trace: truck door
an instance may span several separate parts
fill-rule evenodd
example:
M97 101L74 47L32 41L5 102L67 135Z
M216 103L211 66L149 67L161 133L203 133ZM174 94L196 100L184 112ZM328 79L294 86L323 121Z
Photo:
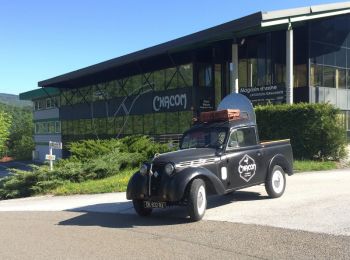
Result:
M232 130L229 138L226 150L226 157L228 176L230 183L230 189L234 189L253 185L259 183L264 182L263 151L257 140L256 129L253 125L252 127L245 127L237 129Z

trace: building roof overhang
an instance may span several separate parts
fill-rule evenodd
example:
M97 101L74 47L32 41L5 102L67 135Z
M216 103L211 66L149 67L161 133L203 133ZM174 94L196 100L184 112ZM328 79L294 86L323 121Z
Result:
M19 94L19 99L22 100L34 100L36 99L50 97L58 95L60 93L59 89L55 88L48 87L46 88L42 88L29 91L25 92Z

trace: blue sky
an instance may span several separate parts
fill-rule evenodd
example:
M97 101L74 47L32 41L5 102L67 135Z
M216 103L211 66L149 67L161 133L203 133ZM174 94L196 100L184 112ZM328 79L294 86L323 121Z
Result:
M334 2L338 1L316 0L253 0L240 1L234 0L178 0L174 1L158 0L58 0L54 1L40 0L0 0L0 93L16 94L37 88L37 82L110 59L204 29L259 11L266 11Z

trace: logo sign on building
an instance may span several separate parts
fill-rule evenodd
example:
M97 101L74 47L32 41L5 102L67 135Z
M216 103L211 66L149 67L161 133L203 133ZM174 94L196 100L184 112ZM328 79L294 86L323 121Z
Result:
M47 154L46 153L45 158L45 159L49 161L53 161L57 158L56 157L55 155Z
M239 93L244 95L248 98L250 99L253 104L265 104L270 102L271 103L285 103L286 101L286 87L284 86L280 86L274 85L272 86L250 87L241 88L239 89Z
M255 160L248 155L246 154L239 162L238 171L240 175L240 176L244 181L248 182L252 179L255 174L256 170L256 165Z
M121 116L138 115L159 112L173 112L190 110L192 103L192 95L193 89L190 87L184 87L176 89L171 89L163 91L157 91L149 90L141 91L137 94L124 97L116 97L111 99L107 102L103 100L96 100L91 105L91 109L86 109L86 104L82 103L69 106L62 106L60 109L60 120L75 120L83 118L91 118L92 114L94 118L100 118L112 116Z
M187 106L187 94L184 93L182 94L167 95L161 96L157 96L159 95L154 96L153 101L153 110L157 112L161 110L164 111L169 110L173 108L176 108L186 110Z
M203 109L210 110L214 109L214 106L212 100L208 99L201 99L200 102L200 109Z
M62 143L60 142L54 142L50 141L49 143L49 147L53 149L62 149Z

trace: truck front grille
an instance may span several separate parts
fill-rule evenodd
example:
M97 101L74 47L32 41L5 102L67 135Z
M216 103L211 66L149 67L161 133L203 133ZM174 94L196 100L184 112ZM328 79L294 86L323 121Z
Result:
M154 196L158 196L160 193L160 187L161 183L164 173L164 167L166 163L157 163L152 166L153 175L151 177L151 195Z

